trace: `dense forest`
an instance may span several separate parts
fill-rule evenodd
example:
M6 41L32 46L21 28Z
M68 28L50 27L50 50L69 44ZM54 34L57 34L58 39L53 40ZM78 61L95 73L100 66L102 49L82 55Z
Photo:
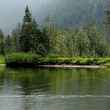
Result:
M2 31L1 29L0 34L0 52L1 54L5 54L17 52L33 53L42 55L43 56L51 55L60 56L72 57L75 56L87 56L95 57L99 56L101 57L110 55L109 33L110 29L110 11L108 10L105 11L104 29L99 29L97 26L95 22L88 23L80 26L78 28L74 27L70 28L62 28L57 26L53 20L49 16L45 21L45 23L41 26L38 25L36 21L32 16L32 14L27 6L25 10L25 16L24 16L22 24L18 24L16 28L14 29L10 35L5 36Z

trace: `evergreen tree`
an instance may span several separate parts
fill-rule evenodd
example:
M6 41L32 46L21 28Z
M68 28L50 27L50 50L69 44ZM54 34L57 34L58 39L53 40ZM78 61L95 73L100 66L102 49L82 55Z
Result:
M11 35L12 39L13 51L15 52L19 52L20 50L20 45L19 41L21 29L21 25L19 23L16 28L12 31Z
M105 36L104 37L104 33L98 30L96 26L97 25L91 24L93 25L89 25L83 30L86 31L88 37L90 41L90 47L89 48L91 57L92 56L105 56L109 54L108 43L108 42Z
M32 24L32 43L33 41L32 48L32 52L39 54L43 53L41 52L40 47L42 43L42 35L41 31L38 27L38 25L35 19L33 19Z
M32 29L33 31L32 27L33 29L32 16L29 10L28 6L27 5L25 12L25 14L22 27L21 31L20 40L19 38L20 46L20 50L24 52L27 52L32 51L32 43L33 45L32 38Z
M10 35L8 35L7 37L6 35L5 42L5 54L8 53L14 52L12 50L12 43Z
M41 34L41 38L40 36L39 42L42 46L42 52L41 50L42 54L48 54L50 50L49 39L49 37L48 32L46 28L43 28Z
M0 54L4 54L4 35L1 29L0 31Z
M33 52L35 53L44 55L48 53L49 46L47 45L49 45L48 36L45 30L43 29L42 31L39 29L35 19L32 18L32 15L29 10L28 6L27 5L25 12L25 14L22 27L21 32L20 38L19 39L20 47L21 51L26 52Z
M78 52L77 43L77 36L78 30L76 29L71 29L67 31L65 35L66 35L66 39L65 37L66 41L66 44L65 42L66 48L68 50L66 50L68 54L68 56L78 56Z
M76 35L76 41L75 39L76 46L78 53L79 56L88 56L89 55L89 51L90 41L87 35L87 33L82 30L80 30Z

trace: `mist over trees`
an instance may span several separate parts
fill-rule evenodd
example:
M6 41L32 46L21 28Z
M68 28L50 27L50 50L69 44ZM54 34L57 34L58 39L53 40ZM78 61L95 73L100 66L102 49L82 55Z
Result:
M85 56L90 57L90 56L94 57L101 56L109 56L110 54L109 48L110 48L108 40L105 35L104 32L105 31L100 31L97 27L95 23L86 24L81 26L78 28L60 28L53 22L49 19L46 21L42 27L39 26L34 18L33 18L28 6L27 6L25 10L25 13L22 24L18 24L16 28L12 31L11 35L5 36L4 35L2 31L0 31L0 52L1 54L5 54L10 53L17 52L34 53L39 54L43 56L49 55L68 56L68 57L77 56Z

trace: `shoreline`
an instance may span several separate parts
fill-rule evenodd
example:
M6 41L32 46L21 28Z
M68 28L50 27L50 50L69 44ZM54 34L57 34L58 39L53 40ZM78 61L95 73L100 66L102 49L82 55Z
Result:
M90 57L50 57L46 56L48 57L43 57L39 56L36 54L19 53L18 53L14 53L12 54L8 54L10 55L6 56L5 60L6 66L14 68L18 67L33 68L37 68L39 67L44 68L42 67L47 68L104 68L109 67L110 69L110 57L92 57L94 58Z
M91 68L95 69L96 67L96 69L101 68L105 68L105 66L103 65L68 65L70 64L66 65L65 64L63 65L38 65L38 67L47 68Z

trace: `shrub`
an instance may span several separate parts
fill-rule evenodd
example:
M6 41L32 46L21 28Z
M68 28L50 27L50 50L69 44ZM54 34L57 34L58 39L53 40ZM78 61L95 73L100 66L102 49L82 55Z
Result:
M28 66L29 65L30 65L34 66L38 61L39 63L39 59L42 57L40 55L29 53L14 53L6 55L5 60L8 66L9 65L16 66L19 65L23 65L21 66L26 65ZM27 65L27 64L28 64L28 65Z
M1 54L0 57L0 64L5 64L5 59Z
M7 64L7 65L12 66L20 66L24 67L27 66L25 67L29 66L34 67L32 66L46 65L65 64L80 65L99 65L103 64L104 65L109 64L110 66L110 58L97 58L96 56L96 58L76 57L65 57L55 56L51 56L43 57L39 55L30 53L11 53L13 54L6 55L5 59Z

